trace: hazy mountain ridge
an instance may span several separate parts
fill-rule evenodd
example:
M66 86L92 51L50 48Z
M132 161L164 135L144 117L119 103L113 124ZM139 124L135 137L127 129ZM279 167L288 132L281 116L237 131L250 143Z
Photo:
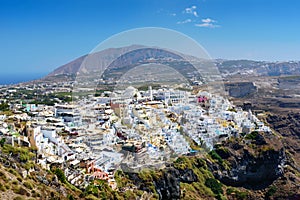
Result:
M246 60L216 60L215 62L218 68L223 75L237 75L235 74L245 75L268 76L293 75L298 74L300 74L300 61L295 61L273 62L260 61Z
M155 55L156 57L167 58L179 59L180 61L180 56L176 56L168 51L150 47L151 48L143 48L143 46L135 45L119 48L111 48L107 49L94 53L82 56L66 64L59 67L49 74L48 73L47 78L52 77L59 75L75 75L79 70L84 72L91 73L109 65L112 64L111 68L117 69L120 63L116 63L114 58L122 57L124 53L135 51L135 54L131 53L131 57L127 57L126 63L134 63L143 59L148 59ZM300 61L269 62L265 61L241 60L227 60L217 59L213 61L223 76L247 75L260 76L270 76L291 75L295 75L300 74ZM148 50L152 48L152 51Z

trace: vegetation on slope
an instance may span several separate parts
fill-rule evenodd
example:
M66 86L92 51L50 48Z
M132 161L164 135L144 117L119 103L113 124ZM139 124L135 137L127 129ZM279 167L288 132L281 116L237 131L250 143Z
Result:
M130 173L117 170L115 174L115 179L117 183L117 190L112 190L110 186L105 181L97 180L92 181L84 190L80 190L68 183L64 174L60 168L54 168L49 171L41 169L35 162L35 149L32 148L13 146L4 143L1 148L0 158L0 199L6 199L9 197L13 199L25 199L45 197L51 199L137 199L143 198L152 199L170 199L175 196L167 196L167 193L172 194L177 193L179 199L238 199L238 200L261 197L262 194L266 199L270 199L274 196L278 195L278 190L279 186L272 185L260 193L242 188L233 187L225 185L215 178L211 170L212 163L220 164L224 169L232 167L227 160L231 154L231 150L225 146L216 146L215 150L206 155L196 156L180 156L167 168L160 170L154 170L146 169L142 170L138 173ZM24 177L24 171L28 172L29 170L33 171Z

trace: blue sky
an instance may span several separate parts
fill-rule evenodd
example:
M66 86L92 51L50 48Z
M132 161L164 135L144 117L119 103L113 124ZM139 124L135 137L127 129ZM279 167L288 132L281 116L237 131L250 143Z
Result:
M1 74L24 73L47 73L59 66L89 52L102 41L115 34L130 29L144 27L160 27L172 29L183 33L191 37L201 44L213 58L268 60L274 61L291 60L300 60L300 1L295 0L170 0L45 0L0 0L0 42Z

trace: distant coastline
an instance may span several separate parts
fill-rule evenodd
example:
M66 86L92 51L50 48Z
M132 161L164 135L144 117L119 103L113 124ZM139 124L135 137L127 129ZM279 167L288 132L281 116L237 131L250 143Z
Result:
M34 80L39 79L47 75L47 73L45 72L43 73L12 73L0 74L0 85L7 85L14 84L31 81Z

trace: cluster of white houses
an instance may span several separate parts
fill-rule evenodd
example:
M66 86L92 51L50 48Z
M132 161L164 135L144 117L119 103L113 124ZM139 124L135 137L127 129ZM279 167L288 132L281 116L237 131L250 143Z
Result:
M210 149L222 138L226 138L233 135L237 137L240 132L249 133L255 130L259 131L270 132L270 129L261 122L249 111L244 111L237 108L233 109L233 105L225 98L205 92L195 93L171 89L163 89L142 91L130 87L125 90L112 93L108 92L98 98L92 96L79 100L74 104L58 104L54 106L34 105L26 105L23 111L10 116L0 115L0 134L10 139L13 145L13 141L22 142L27 145L36 147L38 151L38 162L47 169L52 164L57 164L64 168L67 179L76 186L86 186L90 180L97 179L107 180L112 188L116 188L114 177L115 170L119 169L136 171L144 167L163 167L166 161L175 156L187 154L195 152L191 147L187 138L193 140L200 146ZM13 123L6 120L12 118Z

